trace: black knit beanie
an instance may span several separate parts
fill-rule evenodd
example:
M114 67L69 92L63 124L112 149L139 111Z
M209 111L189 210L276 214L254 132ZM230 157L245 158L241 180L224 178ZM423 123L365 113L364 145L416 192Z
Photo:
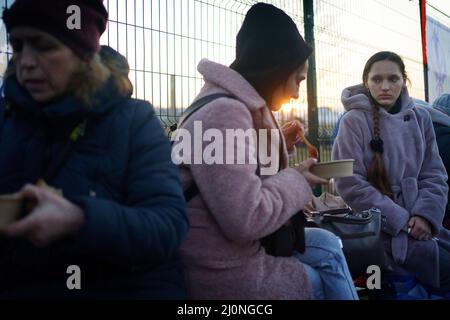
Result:
M293 20L282 10L272 5L264 3L257 3L251 7L247 13L242 26L237 35L236 42L236 59L229 67L238 72L249 81L266 101L277 86L286 81L290 74L303 64L304 64L312 52L312 48L305 42Z

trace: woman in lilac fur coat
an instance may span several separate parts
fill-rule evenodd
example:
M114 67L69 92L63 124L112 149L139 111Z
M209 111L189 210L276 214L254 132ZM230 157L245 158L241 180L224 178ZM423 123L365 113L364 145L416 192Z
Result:
M204 133L207 129L216 136L215 142L226 136L228 130L256 130L260 135L264 128L270 132L270 163L250 152L257 150L254 139L249 138L235 145L227 143L216 154L227 155L250 150L249 158L241 164L205 164L205 158L201 164L183 164L181 168L182 180L185 189L195 182L200 192L187 204L191 226L181 250L184 262L188 291L193 299L356 299L357 295L344 257L336 236L324 230L305 230L305 251L290 257L277 257L268 255L259 240L275 231L285 224L312 199L311 185L328 182L309 173L309 167L316 161L309 159L296 168L288 168L288 148L292 147L300 130L285 130L286 140L271 112L277 110L292 98L298 98L299 83L307 77L307 59L312 51L300 35L294 22L282 11L270 5L260 3L253 6L247 14L237 39L236 59L230 68L204 59L198 64L198 71L204 76L205 84L196 100L215 93L226 93L233 98L219 98L207 104L193 114L181 127L197 139L194 128L201 124ZM174 152L179 146L179 140L175 137ZM194 149L193 157L200 154L202 150ZM208 143L203 142L203 153L207 151Z
M333 159L355 159L354 176L337 179L336 186L339 193L350 206L357 210L378 207L383 213L382 231L386 251L393 261L396 268L408 271L416 276L422 283L447 290L450 286L450 239L448 231L442 228L448 189L446 172L438 151L430 115L425 109L416 107L409 95L406 87L407 77L403 61L397 54L390 52L378 52L367 61L363 74L363 84L347 88L342 92L342 101L347 112L342 118L332 154Z

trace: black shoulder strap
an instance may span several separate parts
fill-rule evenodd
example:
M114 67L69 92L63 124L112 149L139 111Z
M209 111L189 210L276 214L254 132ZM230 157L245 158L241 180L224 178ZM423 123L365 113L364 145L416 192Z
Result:
M2 137L1 135L8 116L10 115L12 111L11 106L7 103L5 98L2 98L0 101L0 139L1 141Z
M194 113L202 107L214 100L225 97L226 98L236 98L230 94L220 93L216 94L208 95L199 99L192 104L187 108L178 122L170 127L170 129L173 133L177 128L181 127L184 122ZM194 180L191 185L184 191L184 196L187 203L193 198L200 193L197 185Z
M85 130L87 124L87 120L84 120L76 126L72 131L69 137L67 142L64 146L62 151L54 159L49 165L43 176L40 178L47 183L50 183L57 175L67 161L75 145L80 137L84 136Z
M9 105L7 103L5 98L1 98L0 103L0 128L2 128L4 122L8 112L11 112Z
M188 202L192 199L197 195L200 193L200 192L196 183L194 182L196 181L192 181L192 184L184 191L184 195L186 202Z
M74 145L73 141L69 140L64 146L63 149L60 154L58 154L56 158L51 162L47 169L44 173L41 179L47 183L50 184L51 182L56 176L64 165L68 159L72 151Z
M0 128L2 128L5 116L5 106L6 105L2 104L0 106Z
M194 113L202 107L212 101L221 98L234 98L235 100L235 97L229 94L221 93L216 93L218 94L213 94L205 96L199 99L192 104L186 109L178 122L170 127L170 129L173 133L177 128L181 127L184 122Z

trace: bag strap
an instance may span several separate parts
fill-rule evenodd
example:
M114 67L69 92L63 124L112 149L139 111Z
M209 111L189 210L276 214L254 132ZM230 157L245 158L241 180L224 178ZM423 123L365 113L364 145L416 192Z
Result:
M194 180L189 187L184 191L184 195L186 202L188 202L200 193L200 191L198 188L198 187Z
M68 138L69 139L61 153L50 165L42 178L46 182L50 182L58 173L66 162L74 147L81 137L85 136L85 131L88 123L91 119L88 113L84 118L71 132ZM117 107L120 102L116 102L110 109L101 115L104 117L117 111Z
M87 123L87 119L85 119L77 125L71 132L69 136L68 141L63 148L62 152L52 161L45 172L41 178L43 180L47 183L54 179L65 163L66 163L69 156L72 151L75 144L84 134ZM4 96L0 105L0 129L2 129L7 116L13 111L13 106L7 102Z
M85 130L87 124L87 120L84 120L76 126L72 131L69 137L68 141L63 148L62 152L52 161L47 169L41 179L43 179L46 183L50 183L50 181L54 179L68 159L76 143L80 137L84 136Z
M6 102L5 98L3 98L1 99L0 110L0 129L2 129L5 121L6 121L7 114L11 112L11 106L7 103Z
M221 98L230 98L234 99L236 98L232 95L223 93L215 93L217 94L213 94L205 96L199 99L190 105L184 112L179 121L171 126L170 125L170 129L173 133L177 128L180 128L189 117L205 105L213 101L214 100Z
M186 109L179 121L179 122L171 126L170 129L173 133L177 128L181 127L188 118L202 107L212 101L224 97L234 99L236 98L230 94L219 93L215 94L208 95L199 99ZM200 193L197 185L194 180L189 187L184 191L184 195L186 202L188 202ZM256 173L260 178L260 170L259 159L257 162L258 164ZM259 152L257 152L257 156L259 157Z
M221 98L230 98L235 99L235 97L229 94L221 93L214 94L208 95L199 99L189 106L185 111L179 121L170 127L171 132L173 132L177 129L181 127L189 117L201 108L214 100ZM194 180L189 187L184 191L184 196L187 203L193 198L200 193L197 185Z

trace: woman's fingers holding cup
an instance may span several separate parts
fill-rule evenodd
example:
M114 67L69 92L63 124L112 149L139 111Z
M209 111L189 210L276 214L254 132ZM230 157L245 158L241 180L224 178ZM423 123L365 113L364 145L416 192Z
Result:
M306 172L304 171L309 171L312 166L317 163L317 160L313 158L310 158L302 162L295 166L296 169L301 173Z
M311 186L313 186L327 184L330 182L326 179L321 178L315 175L308 171L304 171L302 174Z

